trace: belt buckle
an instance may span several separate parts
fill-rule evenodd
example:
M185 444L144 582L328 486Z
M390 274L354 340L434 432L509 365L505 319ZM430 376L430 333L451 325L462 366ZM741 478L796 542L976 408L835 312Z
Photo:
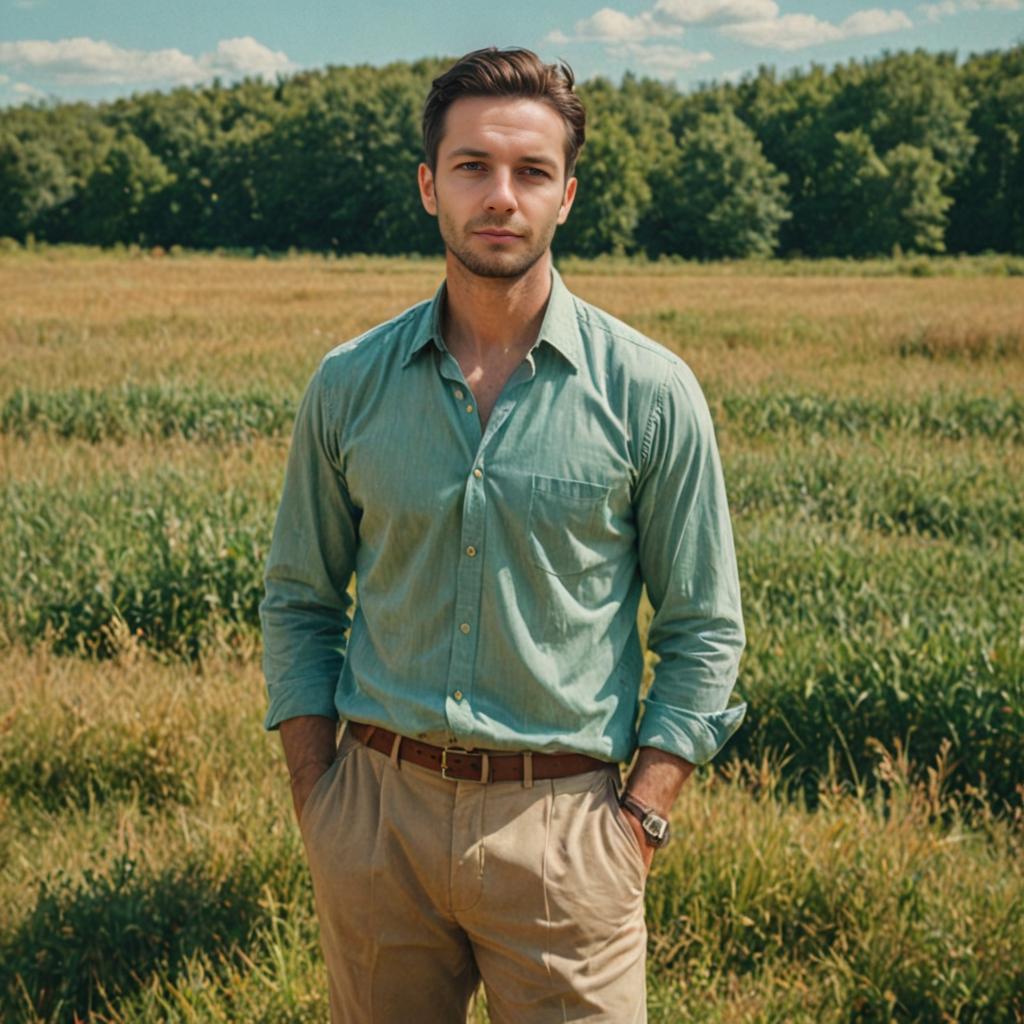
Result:
M488 768L488 759L487 755L456 746L452 747L446 746L441 749L441 761L440 772L442 779L448 781L477 783L482 784L487 782ZM456 777L448 774L448 765L447 758L449 753L463 754L480 758L480 778L478 779Z

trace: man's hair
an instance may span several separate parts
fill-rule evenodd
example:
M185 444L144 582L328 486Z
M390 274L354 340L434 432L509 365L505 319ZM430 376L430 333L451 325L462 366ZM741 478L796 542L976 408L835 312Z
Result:
M567 63L546 64L532 51L522 48L501 49L490 47L468 53L434 81L425 103L422 121L423 140L426 162L432 171L436 169L439 145L444 133L447 110L457 100L464 97L501 96L540 100L551 105L562 118L566 135L565 155L566 179L572 174L579 152L585 141L585 108L573 90L575 79L573 71Z

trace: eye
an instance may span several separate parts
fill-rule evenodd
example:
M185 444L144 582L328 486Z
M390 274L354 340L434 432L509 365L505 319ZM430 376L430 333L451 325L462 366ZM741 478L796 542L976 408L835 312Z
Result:
M457 165L456 169L473 171L483 169L483 164L478 161L467 161Z
M538 167L525 167L521 170L526 177L549 178L550 176L546 171Z

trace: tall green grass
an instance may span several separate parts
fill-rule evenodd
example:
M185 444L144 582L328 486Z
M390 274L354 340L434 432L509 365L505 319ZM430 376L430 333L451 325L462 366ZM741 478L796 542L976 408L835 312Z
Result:
M179 983L189 960L213 949L220 951L221 966L243 964L244 952L268 917L269 905L274 896L288 907L309 900L309 886L300 846L291 838L263 844L259 850L222 865L201 845L176 867L154 871L133 858L120 856L107 871L86 871L78 880L58 875L41 883L29 914L0 938L0 1007L25 1019L78 1020L127 1000L157 977Z
M736 525L748 642L738 687L750 704L745 724L726 748L726 757L753 759L785 757L785 777L811 796L833 762L840 776L854 782L870 776L881 745L891 751L901 745L917 766L931 764L947 742L950 746L949 785L962 791L976 786L1008 805L1019 805L1024 794L1024 716L1024 545L1019 539L985 547L962 547L943 541L893 539L805 523L798 534L783 515Z
M255 629L262 592L262 576L273 519L273 507L238 488L219 491L192 476L168 470L156 472L143 480L111 479L77 493L58 488L16 484L0 490L0 564L5 568L0 583L0 627L9 642L18 639L31 643L46 638L56 652L106 656L116 651L125 626L153 649L195 658L214 637L230 640Z
M853 441L812 447L782 440L769 450L729 450L725 459L730 509L739 520L784 512L791 524L824 523L852 529L923 538L943 538L964 546L1024 538L1024 487L1013 487L1013 481L1024 472L1024 458L1011 458L987 448L960 450L948 445L936 451L920 444L906 445L891 434L878 444Z
M902 432L940 439L960 440L980 437L1016 445L1024 442L1024 397L1010 393L1000 397L985 395L974 396L952 391L931 393L913 401L892 397L872 397L782 390L766 391L712 395L710 401L720 431L748 438L812 438L818 436L845 436Z
M204 442L241 442L255 437L280 435L289 431L299 395L289 388L278 394L255 388L227 391L200 385L124 383L115 388L16 389L0 409L0 433L25 439L37 433L56 438L76 438L95 443L133 438L162 439L177 437ZM1002 397L947 391L934 392L912 401L890 397L834 396L823 392L766 391L711 393L712 410L721 434L750 439L767 438L802 439L872 435L880 440L901 433L948 440L983 438L1014 445L1024 443L1024 397L1008 393Z
M162 385L141 385L126 383L109 390L82 388L47 390L20 388L9 396L0 410L0 432L27 439L35 431L59 438L79 438L95 443L136 438L164 439L176 436L203 442L236 442L281 433L291 426L296 403L293 395L275 395L255 389L232 393L204 386Z
M1019 627L1024 618L1024 546L1019 538L1024 496L1005 487L999 459L976 463L973 471L922 456L921 469L880 469L868 460L833 452L796 450L773 456L734 454L730 474L748 635L739 689L751 704L748 720L728 749L731 757L786 757L786 776L811 794L832 763L850 780L869 775L881 745L904 744L918 763L931 763L947 740L952 746L951 785L958 789L985 786L999 800L1011 801L1024 777L1024 650ZM163 468L137 478L104 477L78 489L16 483L0 490L0 565L0 621L8 642L44 643L59 652L109 657L131 640L155 652L193 659L224 645L247 649L258 642L262 574L275 506L266 481L225 490L208 476Z

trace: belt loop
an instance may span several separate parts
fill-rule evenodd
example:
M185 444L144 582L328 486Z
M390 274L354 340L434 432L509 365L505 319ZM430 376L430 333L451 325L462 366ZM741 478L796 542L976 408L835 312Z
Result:
M399 758L401 743L403 737L399 734L395 733L390 754L390 760L396 770L400 770L400 756Z
M523 788L533 788L533 765L532 761L533 751L525 751L522 756L523 758Z
M490 780L490 762L488 753L482 751L481 756L481 782L487 784Z

